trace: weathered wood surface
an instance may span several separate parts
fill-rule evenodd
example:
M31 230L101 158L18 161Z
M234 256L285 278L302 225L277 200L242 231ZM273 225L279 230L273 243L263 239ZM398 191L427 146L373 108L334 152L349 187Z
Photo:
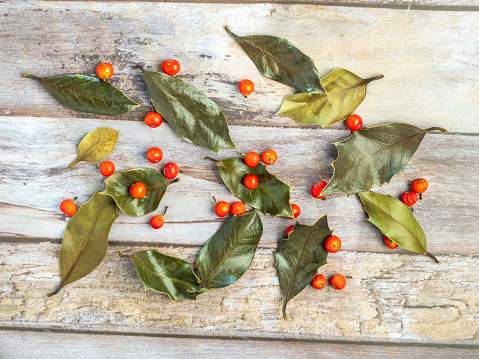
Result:
M271 34L286 37L314 59L323 76L333 68L344 67L363 77L384 73L385 78L369 85L367 98L358 110L369 126L393 119L422 126L449 125L449 130L455 132L479 132L477 117L479 106L477 99L479 76L476 59L479 46L479 12L435 11L413 11L369 8L327 7L316 5L273 5L165 4L146 2L30 2L21 4L7 2L0 4L1 24L0 61L3 65L3 81L10 86L0 97L0 115L93 118L92 115L79 114L60 107L33 81L20 78L22 71L44 76L72 72L93 73L99 61L112 61L116 72L111 81L143 104L149 104L145 86L138 71L132 69L138 63L158 69L162 60L172 57L179 59L183 68L179 76L189 81L221 105L231 123L237 125L298 126L292 119L272 115L279 109L283 96L293 93L292 89L262 77L248 58L222 28L226 23L239 34ZM242 98L235 87L242 78L249 78L256 83L256 92L247 99ZM140 120L148 109L144 106L121 119ZM345 128L342 123L335 128Z

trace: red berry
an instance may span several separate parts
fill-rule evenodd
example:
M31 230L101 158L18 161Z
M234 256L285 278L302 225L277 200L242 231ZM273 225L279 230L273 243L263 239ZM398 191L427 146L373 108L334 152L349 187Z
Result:
M162 68L163 72L169 75L176 75L180 70L180 63L176 60L168 59L170 60L165 60L162 64Z
M321 195L322 190L327 186L327 183L323 181L315 184L311 187L311 195L315 198L322 199L326 197L326 195Z
M424 179L420 178L413 181L411 186L412 190L418 194L419 194L419 199L422 199L422 193L423 193L427 190L428 186L428 182Z
M164 176L168 179L173 179L178 175L179 171L179 170L178 166L174 163L170 163L172 162L168 163L164 166Z
M162 153L161 149L160 149L156 147L151 147L147 152L147 158L149 162L153 163L157 163L161 161L163 157L163 153Z
M337 290L340 290L344 288L346 284L346 280L344 276L340 274L336 274L331 278L330 283L333 288Z
M293 230L294 228L294 225L292 225L288 227L286 231L287 235L288 237Z
M352 115L347 118L347 124L348 128L352 131L356 131L360 130L363 124L363 122L362 118L358 115Z
M144 197L146 193L146 187L143 183L139 182L135 182L130 188L130 192L129 190L131 196L138 199Z
M300 215L300 212L301 214L300 208L299 206L295 204L291 204L292 212L295 219L296 218ZM293 218L294 217L289 217L289 218Z
M386 236L385 235L384 241L387 246L391 249L394 249L398 247L398 244L394 242L389 238Z
M150 225L155 229L159 229L159 228L163 227L164 223L164 221L163 216L157 215L153 217L152 217L150 221Z
M244 160L246 165L249 167L253 168L257 166L260 160L260 157L258 153L254 152L248 152Z
M145 117L145 123L150 127L154 128L159 127L162 123L162 116L156 112L154 111L150 111Z
M408 191L408 192L403 193L401 197L402 202L408 206L411 207L415 204L416 204L418 198L416 193L412 191Z
M314 288L318 290L320 290L324 288L327 282L326 278L323 275L317 274L313 279L311 283Z
M231 204L231 214L234 215L243 215L246 211L246 209L244 203L238 201Z
M251 190L256 189L258 185L258 177L254 175L249 175L245 177L243 182L245 186L245 187Z
M70 199L65 199L67 200L62 201L60 205L60 210L65 214L68 216L72 216L76 213L77 209L77 204L76 206L75 202Z
M105 80L111 78L114 72L113 67L110 63L102 63L97 66L96 71L97 75L100 79Z
M217 216L220 217L224 217L228 214L230 210L230 206L227 202L223 201L219 201L221 202L217 202L214 208L214 210Z
M327 237L325 244L325 248L328 252L333 253L335 253L339 251L341 247L341 242L340 238L334 235Z
M268 150L264 152L263 152L261 156L262 161L267 165L271 165L275 163L277 159L277 153L273 150Z
M239 84L239 89L240 93L244 95L246 97L251 94L254 90L254 84L252 81L245 79L243 80L241 80Z
M114 163L110 161L105 161L101 163L100 168L100 172L103 176L108 177L112 175L114 173L115 169Z

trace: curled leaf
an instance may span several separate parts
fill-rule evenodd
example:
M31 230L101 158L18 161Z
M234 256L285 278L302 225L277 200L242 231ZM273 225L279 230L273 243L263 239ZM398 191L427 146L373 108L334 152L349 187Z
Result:
M101 161L111 154L115 147L120 131L107 128L98 128L87 134L81 141L78 147L78 157L68 167L72 167L80 161L84 161L92 163L96 163Z

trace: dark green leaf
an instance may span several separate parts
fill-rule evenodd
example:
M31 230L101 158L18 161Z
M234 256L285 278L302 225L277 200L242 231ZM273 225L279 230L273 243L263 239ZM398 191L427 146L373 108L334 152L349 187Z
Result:
M150 168L139 168L126 171L116 172L105 180L106 190L101 194L112 196L121 211L127 215L133 217L142 216L151 213L157 209L169 185L180 180L178 178L171 180L166 179L160 172ZM146 193L145 197L138 199L131 196L129 192L130 187L137 182L142 182L146 187Z
M327 93L313 93L309 94L305 93L297 94L285 97L281 107L276 115L280 115L288 117L301 124L311 124L320 125L324 128L337 122L342 121L352 114L365 98L367 83L384 77L382 75L367 79L363 79L348 71L343 69L335 69L320 81Z
M415 218L411 210L401 201L389 195L384 195L373 192L360 192L359 195L365 209L369 216L368 220L381 230L382 233L396 243L402 248L410 251L429 256L439 263L436 257L427 251L427 246L426 237L422 228Z
M255 209L254 211L238 216L234 216L227 220L221 227L207 242L201 250L198 261L198 267L202 284L205 288L220 288L228 286L238 280L247 270L250 266L263 231L263 226L258 213Z
M107 252L108 238L113 222L118 218L117 207L112 198L96 192L87 203L82 204L79 210L71 219L68 223L64 233L60 254L60 265L61 283L57 290L49 295L53 295L59 292L64 286L80 279L93 271L103 260Z
M119 131L106 128L98 128L87 134L81 141L78 147L78 155L74 162L72 162L68 167L72 167L80 161L84 161L92 163L96 163L101 161L107 157L114 149L118 138Z
M338 149L338 158L333 162L334 172L333 177L326 188L322 191L323 195L339 192L344 192L348 196L354 193L370 190L373 185L382 185L390 180L397 172L403 172L408 161L414 154L426 133L433 130L447 131L440 128L431 128L423 130L411 125L400 123L390 123L353 132L349 138L335 144Z
M285 183L279 180L276 176L269 173L264 165L258 164L254 169L247 166L242 158L230 158L219 161L206 157L211 160L218 166L219 173L224 183L228 186L232 193L244 202L264 213L268 213L274 217L279 216L293 217L290 201L290 192L292 187ZM246 188L243 183L244 178L248 175L256 175L258 178L258 187L253 190Z
M276 81L293 87L302 92L308 93L315 92L324 93L325 91L320 82L318 71L313 60L284 38L274 36L262 35L256 35L240 37L230 31L226 25L227 32L237 41L259 70L265 76Z
M325 241L332 233L328 226L327 214L318 220L313 226L302 225L298 221L287 239L280 240L277 250L274 253L280 284L283 294L283 304L282 309L284 318L286 319L286 308L289 301L303 290L312 280L317 273L318 268L327 263L327 252L324 247Z
M31 78L37 81L61 104L66 107L77 111L103 115L121 115L129 112L140 105L130 99L120 90L109 83L94 76L78 74L67 74L43 78L39 78L33 75L27 74L21 76Z
M217 153L221 148L236 148L230 137L227 122L221 108L196 88L181 79L162 73L141 69L153 104L156 110L165 118L176 133L185 140L193 144L204 147Z

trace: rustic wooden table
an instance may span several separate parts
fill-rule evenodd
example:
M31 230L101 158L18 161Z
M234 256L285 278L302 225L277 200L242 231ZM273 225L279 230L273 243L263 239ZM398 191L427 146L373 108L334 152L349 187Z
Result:
M479 67L479 3L475 0L341 0L325 2L318 0L280 0L273 4L254 4L254 0L236 1L244 4L133 1L102 2L86 1L0 1L0 150L0 358L124 358L132 356L223 358L410 357L479 357L479 333L479 204L477 200L479 169ZM281 318L281 294L271 250L292 220L264 218L265 231L251 269L234 285L183 303L172 303L166 296L151 292L145 293L131 261L118 257L118 250L155 248L191 260L223 221L213 214L211 196L234 201L212 163L201 160L212 153L184 142L165 124L153 131L142 123L148 105L121 117L102 117L70 111L60 106L35 82L19 77L23 71L41 76L75 72L92 73L99 62L109 61L116 67L111 81L139 103L150 104L145 85L134 65L140 64L156 69L167 58L179 59L183 68L179 77L189 81L222 106L230 125L232 137L241 151L275 149L280 157L271 170L295 187L291 199L302 206L301 222L310 224L327 212L331 226L343 240L343 250L331 257L322 272L329 275L339 272L351 277L346 288L340 292L327 288L319 293L309 286L288 304L289 320ZM411 180L420 176L429 179L430 187L416 214L427 235L431 252L442 262L436 265L430 258L384 247L380 232L365 220L366 215L356 196L331 195L327 201L314 200L308 190L315 181L330 179L336 148L330 143L347 138L348 132L343 123L324 129L300 126L286 117L274 117L283 97L293 90L262 77L240 48L222 29L226 23L239 34L271 34L286 37L314 59L322 74L343 66L363 77L384 73L385 78L370 85L366 100L358 110L368 126L397 120L422 127L441 126L451 131L449 135L430 133L425 139L403 175L394 176L391 185L378 191L396 196L406 190ZM68 220L57 208L62 199L78 196L83 202L104 185L94 164L82 163L70 170L67 166L75 157L77 144L85 134L101 125L120 130L119 142L111 157L119 170L150 165L143 154L154 144L163 149L166 161L174 160L182 168L181 183L171 186L162 203L170 207L164 229L155 231L146 224L148 219L121 216L113 228L107 258L94 272L49 299L46 295L59 284L58 257L62 234ZM238 93L236 83L246 77L256 82L256 92L246 100ZM221 158L235 153L223 150Z

